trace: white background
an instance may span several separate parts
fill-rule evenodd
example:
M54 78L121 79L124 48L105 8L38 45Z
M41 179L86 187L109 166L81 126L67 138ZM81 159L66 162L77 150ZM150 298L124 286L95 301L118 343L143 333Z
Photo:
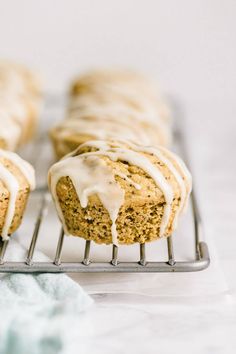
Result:
M0 0L0 57L18 59L40 69L45 78L47 87L61 91L73 74L95 66L120 65L133 67L142 70L159 79L161 87L186 99L200 99L204 98L220 100L224 97L234 100L236 88L236 72L235 68L236 58L236 1L232 0L99 0L42 0L38 1L28 0Z

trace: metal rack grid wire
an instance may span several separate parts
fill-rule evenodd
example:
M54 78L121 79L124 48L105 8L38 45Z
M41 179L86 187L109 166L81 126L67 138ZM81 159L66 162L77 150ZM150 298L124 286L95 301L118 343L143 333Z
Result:
M10 262L5 259L5 254L10 241L0 241L0 272L5 273L98 273L105 273L109 272L128 273L183 272L194 272L204 270L209 266L210 262L208 247L207 243L203 241L203 229L200 213L194 189L190 199L190 204L194 226L193 233L195 250L193 259L186 261L180 261L175 258L172 236L166 238L167 248L166 261L149 261L146 256L145 243L139 245L139 253L137 256L137 261L123 262L119 261L119 247L111 244L111 257L110 261L104 262L93 262L90 255L91 245L91 241L85 241L84 252L84 256L82 260L77 262L62 262L62 255L63 245L65 241L65 237L63 229L61 229L56 247L54 260L48 262L34 261L34 254L38 240L39 232L46 215L50 198L49 192L44 188L37 191L41 196L40 208L35 221L35 225L25 261L19 262ZM181 149L182 155L188 163L187 150L185 146L185 139L182 128L178 127L175 131L175 139L177 139ZM178 111L177 107L174 111Z

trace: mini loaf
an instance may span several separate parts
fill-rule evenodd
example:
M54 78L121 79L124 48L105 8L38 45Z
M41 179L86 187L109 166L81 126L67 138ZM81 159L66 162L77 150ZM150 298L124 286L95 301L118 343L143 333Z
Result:
M74 150L84 142L96 139L96 140L111 139L120 140L124 139L136 143L144 145L162 145L164 142L164 137L158 132L147 122L143 121L143 122L135 120L131 115L122 115L119 120L113 118L112 114L107 114L102 118L95 114L82 117L80 119L74 118L64 120L59 124L50 130L50 136L57 159L59 159Z
M171 235L177 226L179 217L185 209L191 189L191 176L184 163L179 157L162 147L157 148L145 147L126 141L100 141L88 141L77 148L74 152L52 166L49 172L49 185L59 217L63 224L66 234L81 237L87 240L92 240L97 243L114 244L128 244L148 242Z
M20 226L30 191L34 189L35 183L34 171L30 164L20 158L17 154L0 149L0 234L3 240L7 240L10 235Z
M10 62L0 61L0 148L11 150L16 150L21 145L27 142L33 135L37 124L37 120L39 112L40 100L40 86L36 75L24 67Z
M72 83L70 92L71 92L70 108L82 105L85 97L95 96L99 103L107 103L108 100L112 104L115 102L119 103L121 106L125 105L131 109L137 110L146 113L147 115L146 119L150 119L154 122L158 120L169 120L170 116L170 112L155 83L144 75L130 70L114 69L100 69L91 71L81 76Z
M57 158L60 158L77 147L81 143L94 139L128 139L133 142L145 145L161 145L166 146L170 144L171 136L168 111L159 94L152 83L144 77L138 74L127 71L116 71L93 71L83 76L72 85L67 114L65 120L50 131L50 135Z

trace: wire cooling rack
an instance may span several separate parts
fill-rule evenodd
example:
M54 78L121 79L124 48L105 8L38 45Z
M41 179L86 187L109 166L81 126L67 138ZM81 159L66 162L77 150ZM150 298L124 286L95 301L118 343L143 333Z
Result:
M197 201L194 189L190 199L190 205L193 223L193 231L190 231L189 237L192 237L194 241L194 256L190 259L186 261L179 260L175 257L175 253L172 236L166 238L166 254L163 255L163 261L150 261L146 256L146 247L145 243L139 245L139 252L137 255L137 261L132 261L124 262L119 260L119 247L111 244L111 254L110 261L103 262L93 261L93 256L90 255L91 241L85 241L83 258L77 262L62 262L62 256L63 246L67 239L62 229L58 237L58 241L55 245L55 255L54 260L45 262L41 261L34 261L34 256L41 228L45 220L49 203L52 198L44 185L38 187L36 193L40 193L40 206L36 218L32 236L25 261L19 262L8 261L5 256L8 245L11 240L7 241L0 241L0 272L5 273L95 273L118 272L125 273L178 272L191 272L204 270L209 266L210 260L207 243L203 241L203 230L201 218ZM179 146L180 153L184 159L188 162L184 131L179 123L182 122L182 113L180 114L179 105L174 105L175 118L178 123L175 129L175 144ZM51 99L47 102L46 111L57 107L61 101L57 99ZM45 133L39 135L38 142L35 146L40 146L45 138ZM37 151L31 151L31 155L37 156Z

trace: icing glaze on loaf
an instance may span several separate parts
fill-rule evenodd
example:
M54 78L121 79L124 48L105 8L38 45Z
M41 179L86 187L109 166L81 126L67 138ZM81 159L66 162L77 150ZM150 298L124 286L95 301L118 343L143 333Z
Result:
M94 70L84 74L74 82L71 89L72 97L78 97L84 94L87 95L92 94L103 99L109 97L111 102L120 101L124 102L131 107L139 107L139 109L144 108L146 112L155 107L155 118L158 114L159 118L166 120L170 117L170 113L154 81L139 73L124 69L102 69L98 70Z
M84 95L84 94L74 98L71 98L69 105L69 117L75 115L79 116L90 115L97 115L103 118L108 112L115 117L121 116L128 113L138 120L142 121L146 120L150 121L155 124L161 123L162 119L157 110L154 102L150 103L145 97L138 97L133 92L132 98L137 100L137 104L131 104L125 95L125 91L122 86L119 91L124 90L124 92L121 98L113 97L111 90L105 93L103 99L102 97L102 102L93 95ZM100 85L97 93L98 97L101 95L100 89Z
M0 61L0 135L0 139L2 142L1 146L9 150L14 150L23 142L27 140L36 120L36 111L38 110L39 102L39 87L35 75L25 68L17 64L4 61Z
M89 71L87 74L83 75L77 80L72 85L71 95L69 99L67 118L72 118L95 117L98 119L108 118L122 122L128 122L133 125L137 122L141 123L142 128L150 137L151 131L155 131L155 139L152 139L152 145L162 144L161 145L169 146L171 141L170 120L170 114L166 105L160 95L159 91L156 86L152 81L138 73L127 70L101 70Z
M9 171L7 167L0 162L0 179L9 192L9 199L7 212L5 216L4 224L1 236L3 240L8 239L9 232L15 213L15 209L17 197L19 190L19 183L15 175ZM33 190L35 187L35 180L34 171L31 165L19 157L17 154L0 149L0 158L3 158L9 161L17 167L24 176L29 184L30 190Z
M67 115L67 120L72 119L81 119L88 117L92 117L101 120L108 117L111 120L120 122L134 126L137 124L141 126L144 132L147 128L156 130L156 135L155 139L157 144L160 143L165 145L169 145L171 140L170 127L161 117L157 111L154 101L150 103L144 96L140 97L140 98L133 94L137 101L137 105L131 104L125 100L126 96L120 98L114 97L110 91L104 93L103 103L94 96L90 96L82 95L75 98L71 98ZM150 135L147 129L146 136ZM97 95L101 94L99 90ZM125 89L121 87L120 90Z
M104 207L109 213L112 223L112 240L114 244L118 244L116 226L116 221L120 209L124 202L124 191L115 179L115 175L120 176L119 172L108 166L102 157L106 157L113 161L122 161L134 166L138 167L151 177L164 196L165 204L159 232L159 237L164 236L171 217L171 209L174 197L174 192L171 184L164 175L161 166L152 162L149 156L155 156L159 162L166 166L175 179L179 187L181 200L178 207L178 211L175 216L174 227L177 225L177 219L179 215L183 210L191 190L191 178L185 167L175 159L175 155L170 153L164 153L162 149L154 148L144 147L125 141L120 142L98 141L90 141L82 145L74 152L52 166L49 172L49 184L58 214L64 226L65 231L68 235L68 229L65 223L63 215L57 195L57 184L62 177L69 177L73 184L82 208L86 207L88 203L88 197L94 194L97 194ZM96 151L86 152L79 152L86 147L91 148ZM140 185L132 184L138 189L143 188ZM127 175L124 179L131 180ZM171 161L176 161L175 164Z
M125 139L145 145L150 145L151 143L149 135L145 132L141 126L134 122L130 120L124 121L120 120L114 120L108 116L108 118L100 118L96 115L92 115L94 116L82 117L79 119L67 119L62 122L55 127L54 131L56 135L59 140L78 134L79 135L87 135L93 138L101 140L109 138L110 139Z

